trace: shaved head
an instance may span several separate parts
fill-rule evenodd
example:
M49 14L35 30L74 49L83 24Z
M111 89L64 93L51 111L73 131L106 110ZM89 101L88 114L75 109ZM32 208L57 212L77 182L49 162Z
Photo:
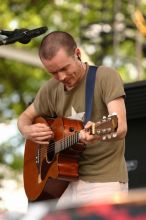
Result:
M40 59L52 59L61 48L63 48L69 56L72 56L74 54L76 47L77 49L77 45L76 43L71 35L65 32L59 31L54 31L45 36L42 41L39 49L39 53Z

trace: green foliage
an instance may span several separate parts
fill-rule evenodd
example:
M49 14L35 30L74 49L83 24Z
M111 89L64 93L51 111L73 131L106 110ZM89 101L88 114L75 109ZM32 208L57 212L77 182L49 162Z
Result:
M21 143L22 145L22 137L19 135L17 135L13 137L8 139L7 141L1 144L0 145L0 164L5 164L15 170L22 171L23 165L23 155L21 151L20 153L20 149L22 148ZM21 148L20 147L21 145Z
M108 65L107 60L110 61L110 65L117 68L125 83L134 80L131 76L131 71L136 68L136 64L135 60L137 59L136 46L136 35L137 31L132 19L133 14L136 7L136 2L126 0L122 1L116 0L97 1L85 0L45 0L41 1L33 0L28 0L24 1L20 0L6 0L1 2L0 12L1 18L0 29L9 30L13 30L17 28L26 28L31 29L43 26L48 26L48 32L56 30L61 30L69 32L76 38L79 44L90 57L93 62L98 65L104 64ZM36 67L13 59L1 57L0 66L0 121L7 122L12 119L17 117L33 99L38 89L42 83L50 77L43 68ZM22 139L14 147L9 139L7 143L2 143L0 147L0 162L7 163L12 167L16 169L22 167L22 158L20 153L15 154L15 150L22 144ZM37 52L41 40L43 36L35 38L28 44L24 45L25 44L16 43L10 46L14 48L18 48L24 50ZM146 3L142 3L140 7L143 13L145 13ZM11 163L6 160L7 156L11 154L13 157ZM143 49L142 65L145 61L145 54ZM146 79L146 72L144 67L144 73L142 79ZM117 21L120 28L115 30L115 23L117 26ZM144 41L142 47L146 46Z
M35 96L36 92L45 79L49 78L49 75L46 74L45 71L39 68L34 68L33 66L29 66L25 64L12 61L11 60L1 59L2 62L0 63L1 75L0 74L1 82L1 89L0 96L2 101L0 107L0 114L1 120L10 119L17 117L32 100ZM8 114L6 116L6 113L10 113Z

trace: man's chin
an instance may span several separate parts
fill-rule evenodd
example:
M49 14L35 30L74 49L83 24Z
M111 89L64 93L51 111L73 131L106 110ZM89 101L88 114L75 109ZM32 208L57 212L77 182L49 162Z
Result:
M64 84L65 90L69 91L75 87L69 84L66 84L65 86Z

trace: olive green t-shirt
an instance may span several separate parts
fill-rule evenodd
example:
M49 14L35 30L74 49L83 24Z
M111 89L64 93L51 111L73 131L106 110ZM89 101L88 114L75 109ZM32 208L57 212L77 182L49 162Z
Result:
M85 149L81 155L79 162L79 171L80 179L87 181L94 182L111 182L115 181L126 182L128 181L128 177L126 164L124 156L125 150L125 140L111 141L99 141L94 144L90 144L86 145ZM87 64L87 69L86 73L84 77L81 81L76 87L69 91L65 91L62 83L58 81L53 78L49 80L41 87L36 96L34 101L34 105L37 112L42 116L48 116L67 117L69 118L83 120L85 111L85 89L86 77L89 66ZM114 70L110 68L102 66L99 66L96 74L96 78L93 101L91 121L96 122L102 119L102 117L108 115L107 106L108 103L116 98L125 96L123 85L120 75Z

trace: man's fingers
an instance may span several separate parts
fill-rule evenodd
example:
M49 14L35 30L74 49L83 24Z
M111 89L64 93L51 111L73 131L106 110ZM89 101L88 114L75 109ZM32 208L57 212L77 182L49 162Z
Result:
M53 131L45 131L41 132L36 132L32 133L32 137L39 137L37 138L43 137L41 138L47 137L54 136L54 135Z
M35 141L35 143L42 145L49 145L49 141Z
M85 129L87 129L91 127L94 123L90 121L88 121L85 126Z
M54 135L52 134L51 134L44 136L39 136L38 138L38 136L33 139L37 140L49 140L54 138Z
M36 125L32 125L32 129L38 132L45 131L49 131L52 129L50 127L44 124L34 124Z

